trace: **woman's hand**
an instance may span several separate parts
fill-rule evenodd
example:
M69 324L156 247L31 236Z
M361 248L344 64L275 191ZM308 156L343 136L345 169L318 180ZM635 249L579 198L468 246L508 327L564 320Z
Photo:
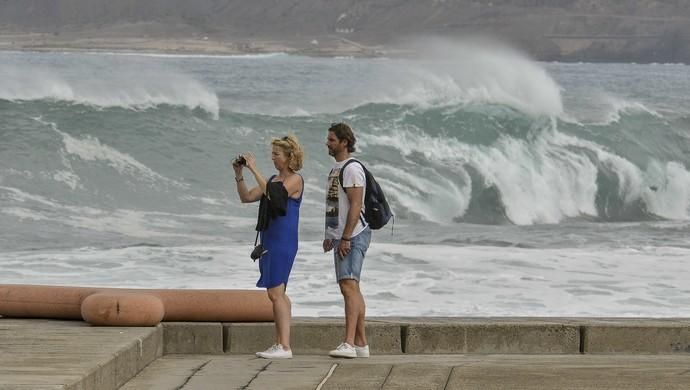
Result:
M233 159L231 163L233 169L235 173L235 177L241 177L242 175L243 165L239 164L237 161L237 157Z
M237 189L240 199L244 203L258 202L266 191L266 181L261 174L256 166L256 160L252 153L244 153L240 155L244 160L244 164L240 164L235 160L233 160L232 165L236 175ZM248 189L243 177L242 173L245 166L252 172L257 183L255 187Z
M255 156L251 153L246 153L242 155L245 159L247 168L251 170L252 172L256 172L256 160Z

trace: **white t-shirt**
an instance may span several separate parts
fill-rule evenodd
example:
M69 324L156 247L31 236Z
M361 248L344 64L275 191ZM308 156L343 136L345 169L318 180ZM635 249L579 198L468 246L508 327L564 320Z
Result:
M326 203L326 229L325 238L330 239L341 239L346 222L350 206L349 201L345 192L339 182L339 176L341 168L352 158L336 162L329 173L328 180ZM366 179L364 171L361 164L354 162L348 165L343 173L343 184L345 188L356 187L362 187L362 213L364 210L364 198L366 190ZM360 217L352 233L353 237L362 232L367 225L361 213Z

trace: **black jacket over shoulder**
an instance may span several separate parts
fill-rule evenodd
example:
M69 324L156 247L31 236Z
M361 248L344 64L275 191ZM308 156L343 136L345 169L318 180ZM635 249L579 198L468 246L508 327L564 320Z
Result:
M287 211L288 193L282 182L271 182L272 178L270 178L266 186L266 193L261 197L260 202L256 228L256 231L263 231L267 229L271 220L279 216L285 216Z

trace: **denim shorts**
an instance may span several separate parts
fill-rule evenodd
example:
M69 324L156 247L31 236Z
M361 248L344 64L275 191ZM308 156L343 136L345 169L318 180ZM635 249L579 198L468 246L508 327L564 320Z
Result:
M345 256L341 256L337 250L340 240L333 240L334 250L334 261L337 281L345 279L353 279L359 281L364 258L370 243L371 237L371 229L367 227L357 235L351 238L351 251Z

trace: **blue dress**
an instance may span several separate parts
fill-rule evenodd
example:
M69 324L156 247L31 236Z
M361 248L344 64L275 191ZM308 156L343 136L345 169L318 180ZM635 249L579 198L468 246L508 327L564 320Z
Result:
M266 288L272 288L284 283L286 288L288 280L298 248L298 236L299 212L304 190L304 183L302 189L299 199L288 197L286 212L286 216L280 216L270 221L268 229L261 232L261 238L264 248L269 251L261 257L259 261L259 267L261 275L256 284L257 287ZM272 176L269 183L273 178Z

